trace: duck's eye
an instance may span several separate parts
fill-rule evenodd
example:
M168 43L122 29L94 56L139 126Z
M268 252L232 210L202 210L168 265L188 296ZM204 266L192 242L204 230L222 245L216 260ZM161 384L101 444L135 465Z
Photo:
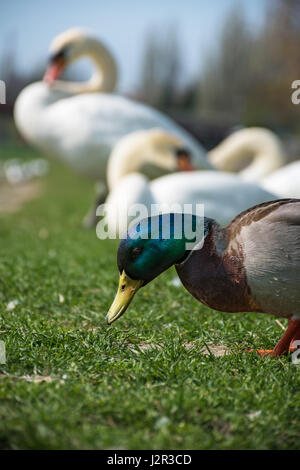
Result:
M143 247L136 247L132 249L131 255L132 259L136 259L141 253L143 249L141 248Z

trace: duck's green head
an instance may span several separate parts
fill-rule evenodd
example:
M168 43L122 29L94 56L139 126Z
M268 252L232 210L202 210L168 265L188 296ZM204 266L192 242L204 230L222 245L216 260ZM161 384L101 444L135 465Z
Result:
M120 278L118 292L106 318L107 323L110 324L119 318L126 310L137 291L173 265L182 263L196 244L201 242L204 237L207 223L207 219L185 214L165 214L144 219L128 232L126 237L120 243L118 251L118 266L120 274Z

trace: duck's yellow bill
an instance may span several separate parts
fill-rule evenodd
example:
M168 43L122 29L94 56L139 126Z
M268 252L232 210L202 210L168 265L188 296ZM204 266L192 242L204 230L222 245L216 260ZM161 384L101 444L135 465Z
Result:
M106 324L111 324L112 323L122 316L128 307L135 294L142 285L143 281L130 279L130 277L126 275L125 271L123 271L120 276L118 291L106 317Z

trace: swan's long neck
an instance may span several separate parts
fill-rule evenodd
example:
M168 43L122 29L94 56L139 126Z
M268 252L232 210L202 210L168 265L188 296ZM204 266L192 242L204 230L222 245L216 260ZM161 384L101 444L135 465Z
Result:
M105 92L109 93L115 90L117 79L117 66L112 56L105 46L95 39L90 38L85 44L80 53L78 53L75 59L76 60L82 57L89 57L93 62L95 69L90 79L85 82L75 82L59 80L56 80L52 86L52 89L74 94L97 92Z
M286 163L284 151L280 140L274 133L266 129L260 128L243 129L232 134L211 151L208 154L209 159L214 166L218 169L225 171L239 172L240 176L244 179L250 181L256 181L271 173ZM249 162L250 157L250 164L245 167L246 162Z
M175 149L182 142L175 136L158 129L152 129L150 130L136 131L126 136L119 141L114 148L110 156L107 171L107 180L109 189L112 190L121 180L125 176L130 173L141 171L151 178L165 173L174 172L177 168L175 155L172 151L172 147ZM151 173L151 166L152 167L153 177Z

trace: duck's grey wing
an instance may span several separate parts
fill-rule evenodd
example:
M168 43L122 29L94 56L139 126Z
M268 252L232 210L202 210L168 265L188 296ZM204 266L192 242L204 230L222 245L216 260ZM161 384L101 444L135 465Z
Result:
M240 214L228 227L232 235L231 246L237 243L242 247L247 280L254 300L262 307L262 311L288 317L295 316L300 316L300 200L294 199L285 199L262 204Z

